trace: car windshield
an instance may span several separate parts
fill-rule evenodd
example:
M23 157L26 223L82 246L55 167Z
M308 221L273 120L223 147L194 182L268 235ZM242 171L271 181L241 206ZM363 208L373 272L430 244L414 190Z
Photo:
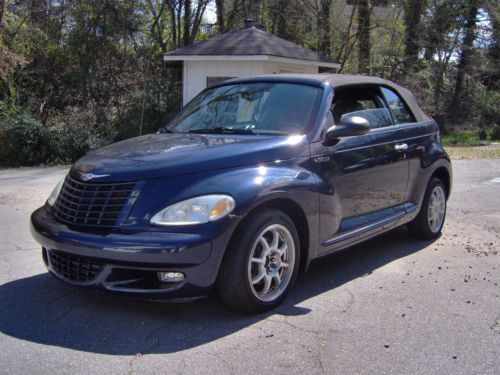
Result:
M315 87L298 84L260 82L262 83L244 83L220 86L204 91L189 103L166 127L167 131L186 133L224 133L247 134L303 134L311 122L320 100L322 89Z

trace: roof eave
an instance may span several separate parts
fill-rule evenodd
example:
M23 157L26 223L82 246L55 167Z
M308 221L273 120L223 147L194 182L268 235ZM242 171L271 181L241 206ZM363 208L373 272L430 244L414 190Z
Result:
M164 54L164 61L268 61L286 63L292 63L302 65L314 66L332 68L341 68L339 63L314 60L308 60L277 56L269 55L172 55Z

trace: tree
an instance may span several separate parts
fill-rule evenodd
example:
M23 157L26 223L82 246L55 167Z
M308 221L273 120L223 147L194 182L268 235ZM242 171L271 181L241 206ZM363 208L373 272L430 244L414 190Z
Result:
M276 34L281 37L286 38L287 36L287 9L290 4L287 0L279 0L274 2L269 2L269 12L271 19L272 25L272 32Z
M221 33L226 31L225 20L224 0L215 0L218 29Z
M413 70L418 59L418 54L421 48L420 37L421 34L420 25L421 16L424 10L425 4L425 0L408 0L405 7L405 67L409 70Z
M36 26L41 27L45 25L47 20L48 12L47 13L48 7L47 8L48 3L47 0L29 0L29 18L32 25Z
M330 18L331 4L331 0L321 0L320 7L317 20L318 35L318 52L328 57L331 53L331 41Z
M3 22L3 18L5 2L4 0L0 0L0 29L1 29Z
M371 11L370 0L358 0L358 72L361 73L371 73L371 38L370 34L371 24Z
M183 45L185 46L191 43L191 16L192 18L191 11L191 0L184 0L184 18Z
M465 75L469 72L471 61L474 51L474 41L476 37L476 25L478 12L479 0L468 0L466 3L464 18L464 36L460 51L456 77L453 97L450 108L450 113L457 118L462 114L456 110L459 106L462 98Z
M497 90L500 89L500 4L491 2L485 5L491 24L491 31L492 39L488 49L488 53L487 58L488 58L487 79L487 84L488 88Z

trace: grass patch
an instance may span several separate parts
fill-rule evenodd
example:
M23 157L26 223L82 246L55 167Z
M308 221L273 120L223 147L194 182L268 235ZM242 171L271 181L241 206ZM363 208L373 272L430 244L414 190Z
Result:
M480 140L479 135L480 131L477 129L473 130L463 130L455 133L455 132L447 135L443 135L442 138L443 144L446 146L481 146L490 142L487 140ZM489 133L487 138L489 140Z

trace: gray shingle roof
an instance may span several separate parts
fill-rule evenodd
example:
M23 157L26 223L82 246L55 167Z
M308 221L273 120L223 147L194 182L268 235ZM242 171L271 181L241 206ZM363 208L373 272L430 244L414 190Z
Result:
M240 56L253 55L265 55L303 60L330 63L336 63L338 62L321 55L311 50L264 31L255 27L249 27L230 32L224 33L204 41L183 47L165 54L166 57L171 56L179 56L202 55L208 56L221 55L236 55Z

